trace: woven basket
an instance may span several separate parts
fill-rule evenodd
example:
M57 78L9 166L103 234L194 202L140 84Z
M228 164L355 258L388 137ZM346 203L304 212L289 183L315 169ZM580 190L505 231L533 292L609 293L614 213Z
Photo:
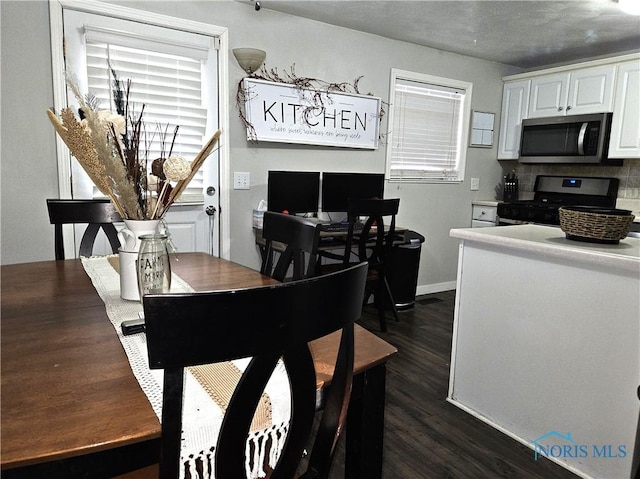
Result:
M606 242L617 242L627 236L635 216L629 210L607 209L583 207L560 207L559 211L560 227L569 239L579 239L585 241L592 240Z

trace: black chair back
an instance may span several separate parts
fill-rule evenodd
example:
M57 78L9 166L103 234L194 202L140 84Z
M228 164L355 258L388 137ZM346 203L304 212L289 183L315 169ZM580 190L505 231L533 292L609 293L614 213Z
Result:
M108 239L114 254L118 252L120 245L115 226L111 223L122 221L121 217L109 200L47 199L47 206L49 214L50 223L55 225L54 235L55 249L55 260L65 260L63 241L62 224L78 224L87 223L88 225L82 237L79 252L80 256L91 256L96 237L100 229L103 229Z
M369 268L384 268L386 260L390 257L391 251L395 237L396 216L399 210L399 199L350 199L348 205L349 228L346 251L352 251L352 247L357 245L358 261L369 261ZM367 217L361 231L356 231L355 227L360 217ZM390 218L387 228L385 226L385 220L386 217ZM345 264L349 263L349 259L346 255L344 259Z
M320 228L316 223L300 217L267 211L264 215L263 224L263 237L265 241L265 246L261 268L261 273L283 282L291 265L293 265L293 273L291 279L295 280L314 276L316 272L317 255L319 242ZM279 250L279 257L274 266L274 257Z
M313 360L307 343L342 328L342 335L334 373L319 428L309 460L309 477L327 478L336 442L342 430L349 400L353 370L353 323L360 317L367 269L364 263L333 274L266 287L214 292L182 294L145 295L143 301L150 368L164 370L160 479L175 479L179 470L182 416L184 367L225 361L251 356L252 360L241 377L224 417L215 453L215 476L221 478L245 478L245 449L251 421L266 384L280 357L284 360L291 387L292 414L285 444L271 479L292 479L296 471L315 416L316 380Z
M395 319L399 320L396 306L388 282L386 273L389 269L395 237L396 217L399 210L399 199L350 199L348 205L348 216L349 226L343 260L343 267L352 263L353 249L356 248L357 261L361 262L365 261L369 263L369 268L365 298L365 302L373 293L382 332L386 331L387 327L385 313L386 307L391 309ZM361 230L355 230L361 216L367 218Z

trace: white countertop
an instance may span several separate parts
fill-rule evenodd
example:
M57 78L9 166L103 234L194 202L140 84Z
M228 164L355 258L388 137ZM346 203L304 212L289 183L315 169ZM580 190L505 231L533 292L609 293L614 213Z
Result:
M618 198L616 204L616 208L630 210L635 217L635 222L640 222L640 199L636 198L628 199ZM503 201L495 200L472 200L472 205L492 207L496 207L496 206Z
M607 265L634 271L640 274L640 238L634 238L630 237L620 240L619 244L602 244L577 241L566 239L564 232L558 227L524 224L518 225L478 228L451 229L450 236L468 241L472 241L509 248L582 261Z
M473 200L471 205L483 206L494 207L498 205L499 201L495 200Z

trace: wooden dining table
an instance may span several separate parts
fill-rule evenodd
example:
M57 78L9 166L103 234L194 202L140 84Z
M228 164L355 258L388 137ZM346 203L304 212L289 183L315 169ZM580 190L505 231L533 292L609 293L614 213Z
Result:
M155 463L159 457L160 423L133 373L121 343L108 317L104 304L86 273L80 260L66 260L7 265L1 266L1 436L0 457L2 478L89 478L112 477L131 469ZM348 415L345 450L345 478L380 478L382 469L385 397L386 362L397 352L396 348L356 324L354 380ZM234 289L274 284L274 280L239 264L200 253L183 253L172 256L172 270L197 291ZM319 393L330 384L339 342L339 332L309 343L315 363Z

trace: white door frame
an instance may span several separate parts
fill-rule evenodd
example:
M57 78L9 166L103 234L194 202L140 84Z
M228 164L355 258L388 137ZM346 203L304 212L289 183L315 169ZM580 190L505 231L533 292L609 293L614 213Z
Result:
M228 29L226 28L130 8L118 5L116 10L113 5L93 0L53 0L49 2L50 12L50 21L54 109L59 111L66 106L66 87L64 74L63 27L63 9L71 9L84 12L142 22L163 27L178 29L218 37L220 43L218 54L219 116L219 127L223 133L218 151L220 160L219 177L219 213L220 237L219 256L226 259L230 259L230 217L227 213L230 199L229 184L229 143L225 137L229 130ZM72 198L71 171L71 160L69 150L57 134L56 137L56 147L58 166L59 198ZM73 234L65 234L65 252L69 250L68 257L73 257Z

